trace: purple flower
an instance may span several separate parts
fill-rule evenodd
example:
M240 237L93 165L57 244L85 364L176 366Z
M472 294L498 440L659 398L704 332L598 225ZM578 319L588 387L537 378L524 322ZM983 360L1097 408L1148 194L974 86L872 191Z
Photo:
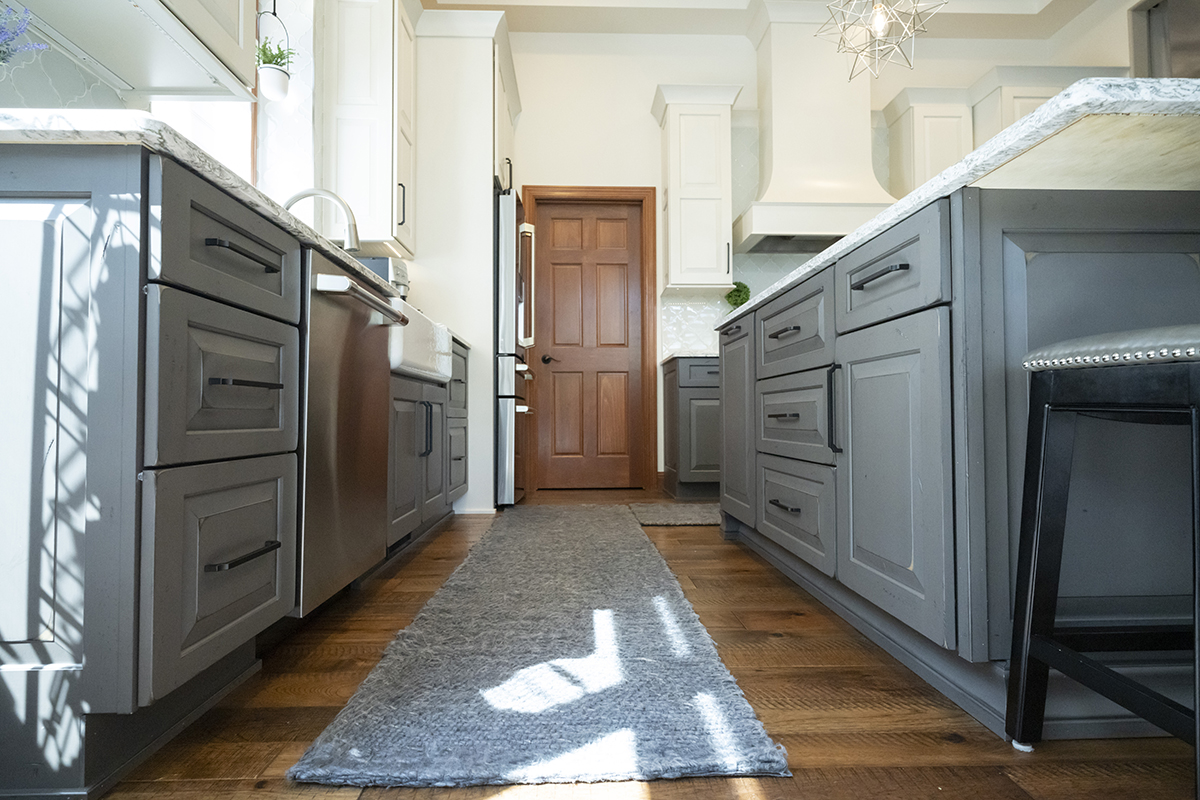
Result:
M13 55L25 51L46 49L48 45L29 42L16 44L15 40L24 35L29 25L31 18L31 12L26 8L20 14L11 8L6 8L4 13L0 18L0 65L8 63Z

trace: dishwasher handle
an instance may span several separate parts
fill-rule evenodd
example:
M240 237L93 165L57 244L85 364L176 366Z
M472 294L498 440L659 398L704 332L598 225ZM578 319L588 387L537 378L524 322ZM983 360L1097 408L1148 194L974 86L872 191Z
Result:
M407 316L363 288L347 275L317 274L315 290L321 293L347 294L380 313L386 318L399 325L407 325L409 321Z

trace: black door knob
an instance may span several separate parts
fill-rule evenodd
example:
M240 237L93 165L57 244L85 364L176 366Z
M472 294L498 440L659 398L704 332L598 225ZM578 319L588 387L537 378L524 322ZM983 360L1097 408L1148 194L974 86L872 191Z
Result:
M541 356L541 362L544 364L548 364L553 361L559 361L559 360L550 356L547 354Z

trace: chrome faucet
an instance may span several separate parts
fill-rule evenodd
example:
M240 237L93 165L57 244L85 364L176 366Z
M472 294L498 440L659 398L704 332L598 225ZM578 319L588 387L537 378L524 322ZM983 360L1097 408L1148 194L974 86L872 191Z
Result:
M308 197L320 197L325 198L333 202L341 208L346 218L346 231L343 249L349 252L360 250L360 242L355 217L347 203L336 194L330 191L318 188L309 188L296 193L283 204L283 208L287 210L298 201Z

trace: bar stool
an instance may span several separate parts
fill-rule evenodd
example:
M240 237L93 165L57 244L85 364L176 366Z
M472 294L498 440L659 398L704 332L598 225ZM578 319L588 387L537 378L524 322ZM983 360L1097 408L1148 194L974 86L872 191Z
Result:
M1042 736L1049 667L1056 669L1175 736L1195 745L1198 737L1198 716L1194 711L1109 668L1082 653L1129 651L1192 650L1193 664L1200 663L1196 590L1193 594L1193 624L1180 626L1140 625L1071 628L1054 626L1076 424L1079 414L1117 421L1190 426L1192 462L1193 585L1200 556L1200 324L1105 334L1066 341L1030 352L1022 364L1031 374L1029 419L1006 721L1006 731L1018 749L1026 750ZM1196 670L1193 698L1200 701L1200 673Z

